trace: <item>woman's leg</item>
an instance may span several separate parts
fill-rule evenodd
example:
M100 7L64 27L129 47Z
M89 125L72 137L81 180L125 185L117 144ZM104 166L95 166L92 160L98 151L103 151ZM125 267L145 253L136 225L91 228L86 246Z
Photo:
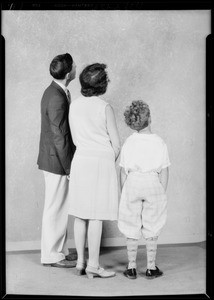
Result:
M99 262L100 246L102 230L102 221L100 220L89 220L88 229L88 239L89 259L88 264L86 269L86 273L88 277L89 278L98 277L105 278L112 277L116 275L115 272L111 271L107 271L99 266Z
M90 265L92 267L97 268L99 265L100 244L101 240L102 228L102 221L98 220L89 220L88 231L88 240L89 258L88 265Z
M87 220L82 219L78 218L75 218L74 225L74 232L75 244L77 251L78 258L77 263L82 264L84 264L86 259L85 258L85 248L87 229Z

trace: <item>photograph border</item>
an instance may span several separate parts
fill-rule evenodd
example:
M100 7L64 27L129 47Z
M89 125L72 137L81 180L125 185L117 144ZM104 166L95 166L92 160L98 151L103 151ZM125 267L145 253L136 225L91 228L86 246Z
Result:
M214 187L213 174L213 155L214 151L211 134L214 132L213 123L213 107L214 95L213 91L214 87L213 83L214 81L214 59L213 55L214 51L213 24L213 5L212 1L192 1L188 0L174 1L155 1L151 0L141 1L112 1L114 0L96 2L94 1L74 1L65 1L59 2L49 1L45 2L25 1L19 2L15 1L2 1L1 6L1 10L211 10L211 32L206 39L206 267L206 294L153 295L147 296L142 295L136 296L121 296L116 298L153 299L214 299L213 274L214 267L213 263L214 243L213 231L214 225L212 213L211 186ZM1 280L1 299L50 299L85 298L96 298L94 297L34 295L6 294L6 267L5 258L6 254L5 237L5 208L6 204L5 191L5 103L5 42L3 36L1 36L1 65L0 80L1 84L0 88L1 92L0 110L2 113L0 123L0 140L4 141L1 145L1 149L0 153L1 157L1 192L2 196L0 213L1 227L1 233L0 246L1 252L0 258L1 274L0 273ZM101 297L99 298L110 298L108 297Z

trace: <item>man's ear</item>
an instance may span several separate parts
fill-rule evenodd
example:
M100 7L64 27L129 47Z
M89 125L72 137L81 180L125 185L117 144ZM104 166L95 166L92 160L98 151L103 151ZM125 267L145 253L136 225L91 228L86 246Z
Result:
M70 73L67 73L65 76L66 81L67 80L70 79Z

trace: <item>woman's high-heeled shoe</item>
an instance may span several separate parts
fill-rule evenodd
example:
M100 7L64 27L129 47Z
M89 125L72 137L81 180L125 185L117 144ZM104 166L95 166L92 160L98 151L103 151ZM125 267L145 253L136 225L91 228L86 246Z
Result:
M85 271L86 271L86 273L89 279L91 279L95 277L106 278L113 277L117 274L115 272L111 271L112 272L104 270L105 269L100 267L96 268L92 267L88 265Z
M83 263L77 262L76 266L76 270L75 271L76 275L81 276L82 275L86 275L86 263Z

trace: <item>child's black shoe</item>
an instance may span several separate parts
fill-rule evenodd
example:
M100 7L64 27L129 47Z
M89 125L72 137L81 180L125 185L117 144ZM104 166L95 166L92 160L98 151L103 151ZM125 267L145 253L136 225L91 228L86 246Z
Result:
M127 278L132 279L136 279L137 277L137 273L135 268L128 269L128 267L124 272L124 274Z
M156 265L156 270L148 269L147 268L146 274L146 278L150 279L154 279L155 278L163 275L163 273Z

